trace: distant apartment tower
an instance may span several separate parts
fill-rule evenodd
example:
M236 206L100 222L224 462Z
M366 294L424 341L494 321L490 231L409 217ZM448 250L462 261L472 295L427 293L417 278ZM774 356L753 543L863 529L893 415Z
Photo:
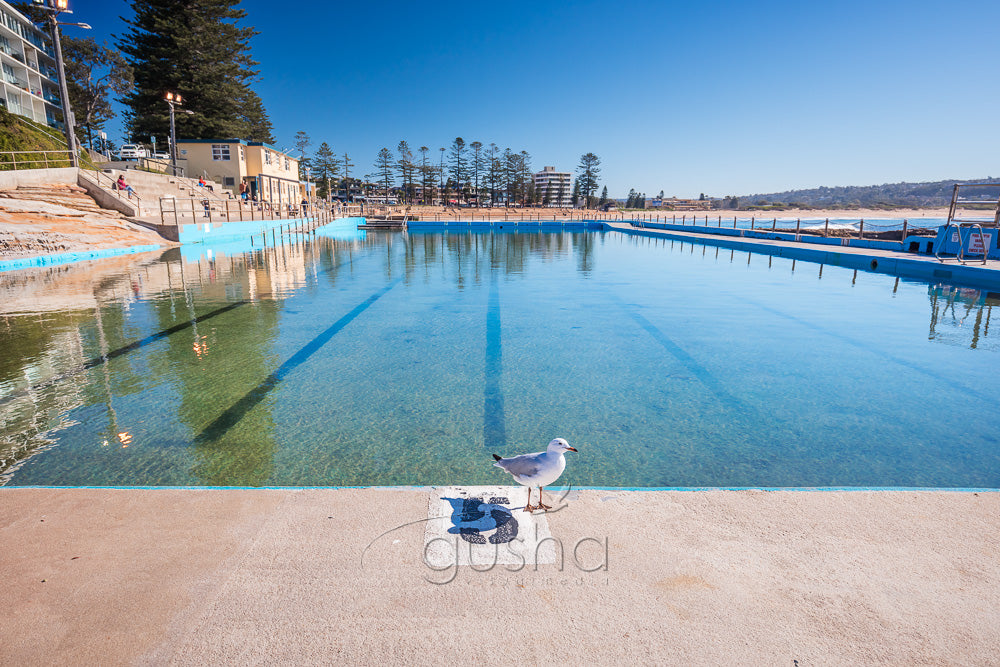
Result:
M533 179L536 191L542 204L553 207L567 207L572 205L571 196L571 172L556 172L554 166L545 166L542 171L534 174Z
M1 103L8 111L50 126L62 128L60 120L62 113L54 50L49 36L6 2L0 1L0 64L3 70Z

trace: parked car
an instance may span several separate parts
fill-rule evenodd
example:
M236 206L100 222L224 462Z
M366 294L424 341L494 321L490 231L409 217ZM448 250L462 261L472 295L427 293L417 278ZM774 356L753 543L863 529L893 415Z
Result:
M157 152L152 155L153 159L166 160L170 160L170 155L165 152Z
M144 147L137 144L123 144L117 153L120 160L136 160L140 158L149 157L149 151Z

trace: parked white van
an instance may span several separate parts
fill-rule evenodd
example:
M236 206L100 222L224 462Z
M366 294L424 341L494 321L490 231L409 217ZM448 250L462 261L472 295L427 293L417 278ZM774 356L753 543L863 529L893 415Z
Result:
M149 152L143 146L136 144L123 144L117 153L120 160L132 160L142 158L149 157Z

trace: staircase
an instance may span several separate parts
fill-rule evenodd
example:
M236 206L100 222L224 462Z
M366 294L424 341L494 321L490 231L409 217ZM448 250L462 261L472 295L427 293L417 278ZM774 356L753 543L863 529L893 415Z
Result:
M119 175L124 175L125 180L135 191L139 198L139 211L137 217L153 222L160 223L161 211L160 200L164 198L186 200L195 199L200 202L207 199L214 210L223 209L224 202L236 200L232 192L211 181L206 181L206 187L200 187L197 179L133 170L106 169L102 172L109 176L112 181L117 181ZM172 206L168 204L165 208L172 211Z

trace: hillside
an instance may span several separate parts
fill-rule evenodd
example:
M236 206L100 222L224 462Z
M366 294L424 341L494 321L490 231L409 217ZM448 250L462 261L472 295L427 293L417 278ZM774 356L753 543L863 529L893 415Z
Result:
M985 178L968 181L952 180L916 183L899 183L864 186L837 186L772 193L745 195L738 198L742 207L774 205L800 205L819 208L882 208L911 207L918 208L948 206L951 200L952 191L954 183L971 183L984 182L1000 184L1000 178ZM1000 190L999 186L991 195L995 198Z

